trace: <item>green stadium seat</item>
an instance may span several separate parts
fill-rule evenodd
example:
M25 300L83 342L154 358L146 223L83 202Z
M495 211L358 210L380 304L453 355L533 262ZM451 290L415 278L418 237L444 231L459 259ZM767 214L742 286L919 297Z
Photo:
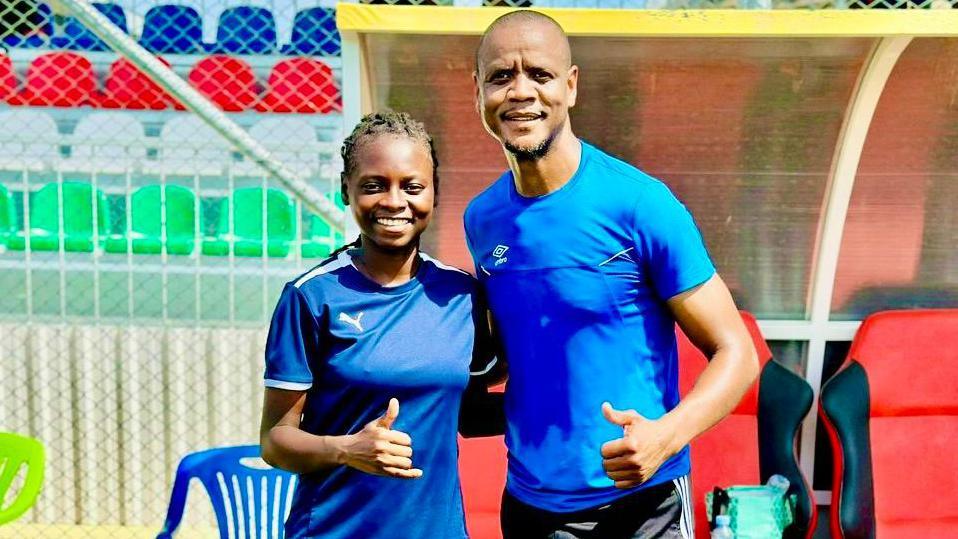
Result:
M8 238L14 234L16 229L16 213L13 199L6 186L0 184L0 246L4 246L8 243Z
M139 189L131 196L130 205L131 226L129 239L124 231L111 234L104 243L106 252L121 253L128 253L128 246L132 246L132 252L138 254L159 254L163 252L164 243L163 232L163 217L164 195L166 211L165 238L166 253L177 255L190 255L195 248L197 196L188 188L177 185L149 185Z
M301 249L303 258L325 258L336 249L343 245L344 237L341 233L335 232L327 221L321 217L311 214L308 219L309 229L304 236ZM345 209L338 192L328 193L327 197L341 210Z
M31 250L40 251L56 251L60 249L59 233L61 216L64 240L63 249L67 251L82 252L93 252L109 233L107 201L102 191L85 182L68 181L61 184L53 183L45 185L31 197L30 210L30 231L17 231L8 241L9 248L15 250L25 250L28 233ZM60 201L60 188L62 184L62 205ZM94 201L96 205L96 213L94 219Z
M259 257L263 255L264 232L263 227L263 216L264 193L266 202L266 226L265 237L267 254L271 257L285 257L289 255L291 245L296 235L296 214L294 205L290 199L283 191L276 189L264 189L256 187L237 189L232 195L234 216L232 238L230 234L228 201L224 200L219 205L219 217L215 233L212 237L204 239L202 247L203 255L226 256L230 254L230 244L235 256Z

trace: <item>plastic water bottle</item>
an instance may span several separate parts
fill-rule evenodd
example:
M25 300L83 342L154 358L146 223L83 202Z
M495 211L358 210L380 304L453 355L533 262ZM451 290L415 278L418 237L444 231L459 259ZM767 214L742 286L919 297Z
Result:
M779 474L774 474L767 480L766 485L774 489L779 492L783 495L787 492L790 486L790 481L785 477Z
M731 522L731 516L722 514L724 515L716 515L715 520L716 526L711 532L710 539L734 539L734 535L730 526Z

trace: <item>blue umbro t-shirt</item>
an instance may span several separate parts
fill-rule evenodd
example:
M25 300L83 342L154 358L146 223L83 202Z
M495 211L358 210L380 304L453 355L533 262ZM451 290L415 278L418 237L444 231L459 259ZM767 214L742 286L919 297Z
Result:
M286 286L276 307L266 344L266 387L308 391L300 428L317 435L353 434L384 413L390 397L398 398L401 408L392 429L408 433L412 440L414 467L424 470L421 479L404 479L375 476L342 465L301 476L286 525L286 538L377 539L466 538L458 468L457 430L461 396L467 385L475 335L474 323L475 281L469 274L443 265L425 256L413 280L396 287L382 287L364 277L352 264L348 252L342 252Z
M576 511L607 503L633 491L616 489L602 468L601 445L622 436L622 428L608 422L600 411L605 400L618 409L634 409L651 420L662 416L679 402L674 320L665 301L708 280L715 272L700 235L688 211L661 182L583 142L579 169L561 189L540 197L522 197L516 190L512 173L508 172L472 201L464 215L467 240L505 352L509 373L505 396L509 458L507 488L511 494L530 505L556 512ZM655 475L637 490L686 475L690 468L687 447L664 463Z

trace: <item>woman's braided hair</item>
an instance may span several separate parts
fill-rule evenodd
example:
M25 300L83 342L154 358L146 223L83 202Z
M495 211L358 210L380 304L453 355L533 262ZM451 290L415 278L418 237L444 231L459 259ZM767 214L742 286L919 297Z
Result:
M358 148L363 144L381 135L404 136L422 144L429 150L433 166L433 187L435 199L438 203L439 187L438 161L433 140L422 123L414 119L406 112L383 111L370 114L364 116L344 141L341 150L341 155L343 162L343 170L341 174L342 190L345 194L347 177L353 172L356 165L355 156ZM334 258L343 251L361 247L361 237L354 241L344 245L330 254L330 258Z
M382 135L389 135L405 137L420 143L429 150L433 166L433 187L436 199L438 201L439 187L438 160L433 140L422 123L412 118L407 112L383 111L365 115L344 141L341 150L341 154L343 162L342 187L345 188L346 180L356 167L355 156L358 148L370 140Z

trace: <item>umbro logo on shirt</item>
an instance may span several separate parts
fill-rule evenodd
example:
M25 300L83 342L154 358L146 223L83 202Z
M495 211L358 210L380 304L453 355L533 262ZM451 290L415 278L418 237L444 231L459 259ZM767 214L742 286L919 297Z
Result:
M492 256L497 259L494 266L497 266L507 262L508 259L504 256L507 251L509 247L505 245L500 244L495 247L492 253Z
M341 312L338 317L339 321L346 323L354 327L359 331L362 332L363 328L361 324L361 319L365 312L359 312L354 319L345 312Z

